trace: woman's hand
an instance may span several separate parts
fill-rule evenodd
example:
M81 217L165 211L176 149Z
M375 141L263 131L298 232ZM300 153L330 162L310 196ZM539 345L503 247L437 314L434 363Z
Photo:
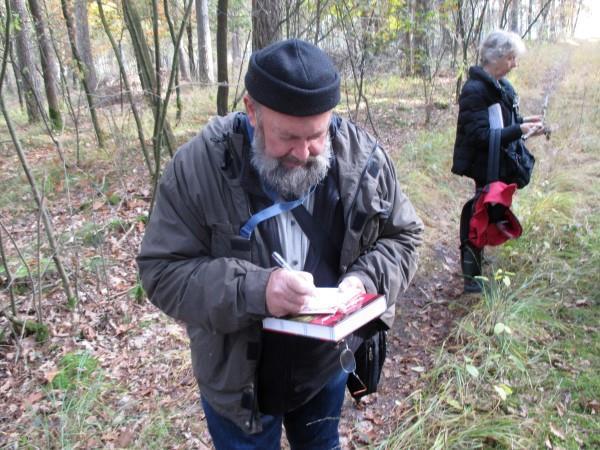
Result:
M544 127L540 120L535 122L523 122L520 127L522 133L522 137L526 137L537 136L544 132Z
M523 123L536 122L541 122L543 119L544 118L540 115L531 115L533 116L528 116L523 118Z

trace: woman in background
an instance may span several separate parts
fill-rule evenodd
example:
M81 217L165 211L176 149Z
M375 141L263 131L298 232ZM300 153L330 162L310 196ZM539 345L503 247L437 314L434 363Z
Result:
M484 40L480 48L480 65L469 68L469 77L462 90L459 99L459 111L452 169L453 173L474 179L476 192L486 185L487 166L490 131L490 114L488 108L497 103L493 128L501 128L501 147L505 147L526 135L533 136L541 134L543 129L540 116L521 117L518 110L518 97L512 86L505 77L513 68L517 67L517 59L526 49L520 37L514 33L501 30L497 30L490 33ZM464 275L464 292L481 292L481 285L475 277L481 275L482 249L475 248L469 241L468 236L473 202L471 198L464 206L461 214L460 229L461 268ZM503 211L489 211L491 222L494 216L502 218ZM500 173L502 173L502 157L500 163Z

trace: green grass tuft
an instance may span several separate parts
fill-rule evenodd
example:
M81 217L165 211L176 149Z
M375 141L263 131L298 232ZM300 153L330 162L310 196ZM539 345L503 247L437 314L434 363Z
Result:
M78 386L86 384L93 374L99 365L98 361L87 352L69 353L62 358L58 365L59 371L52 381L51 387L55 389L65 390L71 390Z

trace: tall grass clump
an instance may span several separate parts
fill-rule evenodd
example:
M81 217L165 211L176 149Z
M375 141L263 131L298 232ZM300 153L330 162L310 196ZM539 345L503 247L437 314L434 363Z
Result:
M582 334L580 327L597 327L598 309L583 311L570 305L566 308L564 297L556 294L556 286L541 281L546 275L534 274L516 286L511 274L499 270L485 280L486 290L481 300L457 325L451 337L447 340L426 380L426 387L410 396L411 408L400 421L397 429L381 447L397 449L410 448L455 449L472 448L540 448L546 441L569 448L579 448L581 443L598 444L598 437L592 432L599 423L595 417L594 400L600 393L600 379L597 375L599 338Z
M522 289L512 289L510 281L510 274L498 270L495 275L486 280L486 291L480 303L459 323L438 357L433 370L429 373L425 390L414 393L411 399L413 405L397 431L382 447L395 449L406 448L535 448L532 432L533 426L527 415L520 397L532 389L532 381L529 374L530 359L540 357L539 350L533 352L532 341L536 332L535 322L542 320L547 321L552 319L540 300L541 292L535 292L526 296Z

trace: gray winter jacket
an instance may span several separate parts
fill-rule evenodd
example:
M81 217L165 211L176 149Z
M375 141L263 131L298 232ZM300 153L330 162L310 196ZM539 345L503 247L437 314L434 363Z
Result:
M256 375L261 343L261 320L268 315L265 298L266 285L272 270L269 254L258 229L248 241L239 236L239 230L252 214L247 192L242 188L244 133L239 130L240 114L215 118L194 138L179 149L166 169L160 183L154 208L137 258L142 284L151 301L169 315L185 323L190 337L193 369L202 394L216 411L234 422L248 433L260 432L261 428L256 401ZM417 249L422 239L423 225L410 202L401 191L392 162L372 137L349 122L334 116L332 120L332 144L339 171L339 188L346 226L340 258L340 272L360 277L368 292L380 292L387 296L389 307L382 319L390 327L394 317L394 303L414 275L417 264Z

